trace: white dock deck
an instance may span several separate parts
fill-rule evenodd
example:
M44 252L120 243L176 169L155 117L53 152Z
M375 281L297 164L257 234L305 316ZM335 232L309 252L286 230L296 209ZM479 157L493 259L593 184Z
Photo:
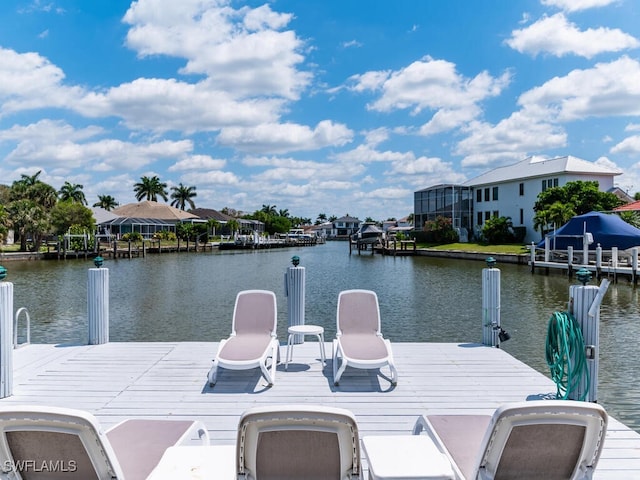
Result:
M0 400L0 405L35 404L62 406L86 410L97 416L104 426L110 426L126 418L139 417L155 418L182 417L202 420L208 427L212 444L231 444L235 442L237 422L242 411L257 405L303 403L337 406L351 410L357 418L361 436L381 434L409 434L418 415L425 413L491 413L502 403L555 396L555 383L501 350L472 344L419 343L394 343L393 348L399 375L398 385L394 388L376 371L347 369L339 387L333 387L330 357L323 370L319 360L319 350L316 341L294 346L293 361L287 371L279 365L274 387L268 388L258 369L243 371L222 370L215 388L209 388L206 377L218 344L212 342L158 343L113 343L95 346L29 345L15 350L13 396ZM640 435L611 417L602 457L595 474L594 479L640 479ZM280 356L284 360L287 348L283 345ZM330 356L331 344L326 343L327 352Z

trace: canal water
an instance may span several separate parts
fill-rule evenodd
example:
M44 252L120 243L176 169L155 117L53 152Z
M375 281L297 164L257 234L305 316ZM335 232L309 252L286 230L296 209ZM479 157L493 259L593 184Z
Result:
M156 254L142 258L107 260L103 266L109 268L110 288L110 341L218 341L230 333L232 311L237 292L246 289L268 289L277 293L280 341L286 340L287 306L283 278L293 255L298 255L305 270L306 286L306 322L323 326L327 340L334 338L336 304L339 291L354 288L372 289L378 293L384 335L394 342L482 342L482 271L485 262L417 257L397 257L350 253L345 242L329 242L313 247L250 251ZM63 261L7 262L8 280L14 283L14 308L27 307L31 318L31 341L35 343L87 343L87 275L93 265L91 260L67 260ZM598 401L620 420L640 432L640 371L637 367L640 320L637 289L624 280L610 286L602 304L600 316L600 366ZM571 280L559 273L531 274L527 266L498 264L501 274L501 325L512 336L501 348L549 377L545 356L545 345L548 321L553 311L566 311Z

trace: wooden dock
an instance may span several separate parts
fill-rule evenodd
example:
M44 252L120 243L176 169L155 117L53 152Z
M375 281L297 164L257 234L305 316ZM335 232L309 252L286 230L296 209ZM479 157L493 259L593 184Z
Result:
M222 370L215 388L209 388L206 377L218 344L211 342L113 343L92 346L28 345L14 351L14 379L13 396L0 400L0 404L38 404L77 408L91 412L107 427L127 418L190 418L202 420L209 430L212 444L234 444L239 416L245 410L256 405L306 403L341 407L351 410L358 420L361 436L381 434L401 435L410 433L417 417L424 413L491 413L502 403L553 397L556 386L551 380L499 349L472 344L430 343L393 343L393 350L400 377L395 389L380 372L347 369L339 387L333 386L331 360L322 368L316 341L294 346L293 361L286 371L279 365L274 387L268 388L258 369L243 371ZM640 479L640 435L611 417L602 457L595 474L594 479ZM285 358L285 347L281 347L281 358ZM328 355L332 346L327 343Z

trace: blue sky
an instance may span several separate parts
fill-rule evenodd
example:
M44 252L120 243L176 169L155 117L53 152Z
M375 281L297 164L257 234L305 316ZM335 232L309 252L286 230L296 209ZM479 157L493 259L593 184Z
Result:
M83 185L90 206L101 195L112 195L121 205L135 201L133 186L143 176L158 175L169 187L181 184L197 187L196 207L252 212L268 204L314 221L319 213L386 219L404 217L413 211L413 191L439 183L460 183L495 167L514 163L531 155L554 156L572 155L623 171L615 183L632 194L640 189L640 5L634 0L411 1L347 0L248 2L216 0L3 0L0 4L0 181L5 184L42 169L40 178L58 188L66 181Z

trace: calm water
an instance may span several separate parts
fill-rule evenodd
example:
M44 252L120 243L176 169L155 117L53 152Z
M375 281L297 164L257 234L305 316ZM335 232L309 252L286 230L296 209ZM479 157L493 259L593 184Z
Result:
M229 334L235 294L240 290L256 288L274 290L278 301L280 339L285 337L287 318L287 299L284 295L284 275L293 255L299 255L306 274L306 322L324 326L327 340L334 337L336 301L340 290L355 288L373 289L378 293L385 336L396 342L481 342L482 271L484 262L440 259L424 257L389 257L349 254L347 243L330 242L325 245L298 249L153 255L146 258L107 260L104 265L110 271L110 340L115 341L217 341ZM87 342L86 271L93 266L92 261L68 261L6 262L9 273L7 280L14 283L14 308L27 307L32 318L32 343ZM640 431L640 372L636 366L638 356L636 344L640 334L640 314L638 304L638 290L625 281L610 286L601 307L599 401L618 419ZM544 354L547 324L553 311L566 310L570 281L561 274L531 274L527 266L498 265L501 271L501 324L513 337L501 347L548 376Z

